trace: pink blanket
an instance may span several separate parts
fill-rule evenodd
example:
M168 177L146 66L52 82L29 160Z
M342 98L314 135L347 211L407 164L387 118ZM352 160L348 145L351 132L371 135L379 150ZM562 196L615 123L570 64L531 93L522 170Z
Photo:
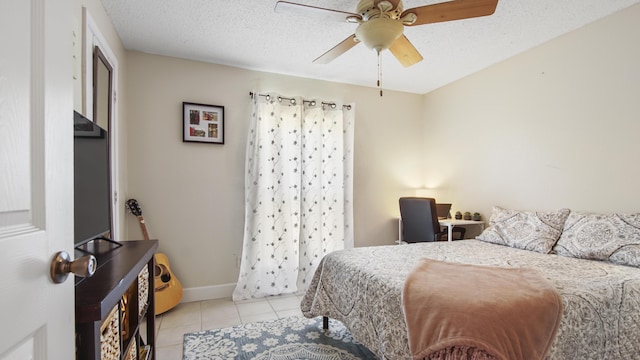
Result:
M544 359L552 343L562 314L562 301L556 290L533 269L517 268L505 268L471 265L422 259L409 275L405 283L402 298L409 339L409 345L414 359L467 360L497 359L501 360Z

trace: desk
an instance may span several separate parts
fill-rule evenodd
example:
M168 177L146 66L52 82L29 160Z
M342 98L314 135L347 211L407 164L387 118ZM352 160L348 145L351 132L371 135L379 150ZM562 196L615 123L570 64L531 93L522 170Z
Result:
M447 226L447 236L448 234L447 240L452 242L452 232L454 226L477 225L479 225L481 231L484 230L484 226L485 222L483 221L465 220L459 219L461 220L455 219L440 219L438 223L442 226ZM399 240L396 242L400 244L403 242L402 233L402 220L400 217L398 220L398 230Z
M452 241L452 231L454 226L475 225L479 225L481 231L484 230L484 221L465 220L451 219L441 219L438 223L442 226L447 226L448 234L448 241Z

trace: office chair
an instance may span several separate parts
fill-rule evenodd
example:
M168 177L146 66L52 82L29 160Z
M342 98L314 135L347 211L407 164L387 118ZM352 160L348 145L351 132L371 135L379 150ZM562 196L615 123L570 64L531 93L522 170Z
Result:
M408 243L437 241L446 239L447 234L446 229L442 229L438 221L435 199L431 198L407 197L401 197L399 201L402 225L402 240ZM453 227L454 239L463 239L466 229L459 227Z

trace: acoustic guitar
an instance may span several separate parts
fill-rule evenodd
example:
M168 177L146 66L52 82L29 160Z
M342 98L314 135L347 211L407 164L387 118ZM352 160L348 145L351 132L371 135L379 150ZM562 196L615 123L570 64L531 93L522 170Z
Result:
M161 314L175 307L180 301L182 297L183 289L180 282L171 270L168 258L164 253L157 253L153 255L155 259L154 274L155 304L155 315ZM149 236L142 213L142 210L136 199L130 199L126 201L126 206L131 213L136 216L145 240L149 240Z

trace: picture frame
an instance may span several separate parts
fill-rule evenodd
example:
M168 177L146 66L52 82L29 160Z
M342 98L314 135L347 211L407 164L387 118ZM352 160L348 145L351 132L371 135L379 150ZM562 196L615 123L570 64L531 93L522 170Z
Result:
M183 102L183 142L194 142L218 144L224 144L224 106L203 104L187 102Z

